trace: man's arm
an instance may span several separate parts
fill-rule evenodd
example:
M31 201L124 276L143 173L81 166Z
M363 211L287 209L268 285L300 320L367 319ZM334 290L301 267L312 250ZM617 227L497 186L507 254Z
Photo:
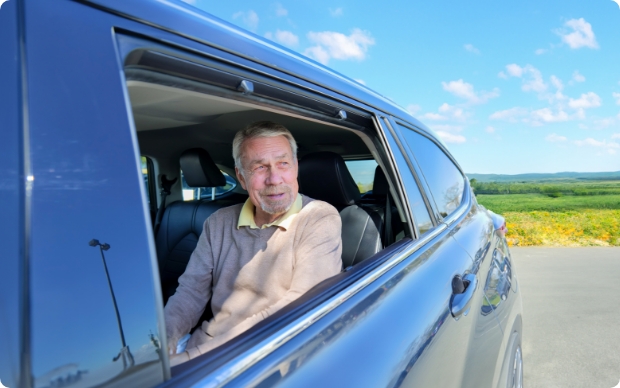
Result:
M196 247L191 256L185 271L179 278L179 285L174 295L169 298L164 310L168 345L170 349L176 349L176 345L179 339L188 333L198 322L212 294L212 281L213 259L211 247L209 240L209 228L207 219L204 224L203 231L200 236Z
M191 357L204 353L224 343L242 333L298 298L320 282L341 272L342 264L341 219L336 209L324 203L320 203L321 208L315 214L320 214L313 222L306 224L295 253L295 266L293 272L293 277L290 288L281 299L272 305L248 318L230 330L191 350Z

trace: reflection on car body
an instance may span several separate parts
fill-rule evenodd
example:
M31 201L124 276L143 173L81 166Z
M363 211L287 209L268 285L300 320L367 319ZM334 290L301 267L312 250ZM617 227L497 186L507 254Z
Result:
M0 9L0 116L3 120L0 148L0 212L3 216L0 297L0 332L5 341L0 349L0 380L7 387L176 386L334 386L511 387L521 381L521 301L517 273L505 240L505 220L478 205L463 170L434 133L400 107L363 86L304 57L177 1L118 2L110 0L37 2L11 0ZM162 311L167 298L174 292L207 217L217 209L245 201L247 194L236 182L230 149L234 132L257 120L271 120L289 127L300 146L300 192L333 204L342 219L343 258L347 270L323 282L243 334L201 356L170 368ZM223 188L183 186L179 159L184 151L197 147L205 150L229 183ZM113 303L108 282L88 242L94 238L113 246L104 256L116 299ZM177 179L168 196L161 196L162 178ZM342 179L354 182L359 191L342 193ZM347 167L334 172L332 160L343 160ZM131 349L132 361L117 354L123 348ZM453 289L453 278L473 280ZM152 226L159 211L162 222L156 234ZM119 320L122 324L124 344L119 340ZM202 319L209 319L208 304ZM456 298L463 308L453 308Z

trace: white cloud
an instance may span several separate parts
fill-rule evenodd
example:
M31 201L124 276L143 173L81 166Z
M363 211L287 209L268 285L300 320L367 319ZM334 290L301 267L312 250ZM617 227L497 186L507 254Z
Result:
M545 137L545 140L551 142L564 142L568 140L565 136L561 136L556 134L557 133L553 133Z
M516 64L510 64L506 66L506 69L509 75L515 77L520 77L522 76L525 69Z
M620 133L615 133L611 135L611 139L620 139Z
M465 44L464 46L465 50L476 54L480 54L480 50L475 47L471 44Z
M493 132L494 134L496 130L495 128L491 126L487 126L487 128L485 130L486 132L492 134Z
M326 50L321 46L314 46L306 49L304 52L305 55L314 59L323 64L327 64L329 62L330 56L330 55L327 50Z
M594 121L594 129L603 129L611 126L615 124L615 119L612 117L608 118L605 118L597 120Z
M447 82L442 82L443 89L458 97L465 99L470 103L475 104L482 104L486 102L491 99L499 96L499 89L495 88L493 91L489 92L483 91L479 93L475 92L473 85L465 82L461 78L460 80Z
M458 144L466 142L466 138L464 136L447 132L441 131L435 131L440 138L446 143L454 143Z
M620 105L620 93L618 93L614 92L613 94L613 98L616 99L616 104L619 105Z
M293 47L299 45L299 39L296 35L289 31L276 30L275 34L270 33L272 32L267 32L265 35L266 38L273 40L286 46Z
M241 11L234 14L233 17L234 20L239 19L252 31L256 31L259 22L259 18L256 12L252 10L246 11L248 12Z
M583 75L579 73L580 72L576 70L573 74L573 80L576 82L583 82L587 79Z
M509 77L502 71L501 70L498 74L498 77L504 79L508 79Z
M466 121L469 116L469 114L462 108L445 103L438 108L439 113L431 112L424 114L423 118L434 121L447 121L447 120L463 122Z
M589 93L582 94L579 99L573 99L571 98L568 104L570 108L577 109L587 109L601 106L601 98L596 94L592 92L587 92Z
M522 86L522 90L526 91L533 91L541 93L547 90L547 86L544 82L540 71L532 67L531 66L528 70L531 76L530 80L524 82Z
M595 49L599 48L594 32L593 32L591 24L587 22L582 18L578 19L572 19L567 21L564 26L569 28L572 32L565 30L567 29L556 31L561 37L563 42L569 45L570 49L578 49L584 47Z
M411 104L407 106L406 109L411 115L415 115L417 113L421 110L421 107L419 105L413 104Z
M324 64L328 63L330 59L346 60L350 59L361 60L365 59L369 47L375 44L375 40L372 37L369 32L359 29L355 29L348 36L338 32L327 31L321 32L309 32L307 36L309 40L315 44L315 45L306 49L304 54L311 57Z
M447 114L450 119L460 121L466 121L469 116L470 115L461 108L444 103L437 110L446 116Z
M544 108L542 109L536 110L531 113L532 119L535 120L531 123L534 125L540 125L540 122L550 123L557 122L564 122L569 120L569 116L567 113L560 109L556 112L555 112L549 108Z
M610 154L615 154L620 148L620 144L612 141L608 143L606 140L600 141L596 140L592 138L587 138L583 140L577 140L573 142L575 144L580 147L585 146L589 146L594 147L601 148L605 150Z
M549 51L547 49L543 49L541 48L536 50L535 49L535 54L537 55L541 55L546 53L547 52Z
M338 17L343 15L343 8L341 7L339 7L334 9L330 8L329 7L329 12L332 17Z
M499 74L506 76L502 78L507 78L510 76L518 78L522 78L523 81L522 90L527 92L532 91L539 93L541 93L547 90L547 86L544 81L540 71L531 65L527 65L523 67L516 64L510 64L506 66L506 71L508 75L502 72Z
M558 91L562 91L564 87L563 83L562 82L559 78L554 75L552 75L550 79L552 84Z
M366 85L366 82L362 79L354 79L355 81L363 85Z
M283 7L282 4L276 2L275 7L276 16L280 17L289 15L288 14L288 10Z
M518 107L514 107L506 110L498 111L490 115L488 119L495 120L499 120L513 122L517 122L517 119L524 116L528 114L527 109Z

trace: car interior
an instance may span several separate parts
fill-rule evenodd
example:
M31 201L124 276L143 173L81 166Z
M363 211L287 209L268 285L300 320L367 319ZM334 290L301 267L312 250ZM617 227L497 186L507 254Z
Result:
M330 203L339 211L342 220L343 272L370 258L386 247L405 237L412 237L413 233L406 220L403 204L399 198L400 187L392 183L394 174L384 147L374 127L365 128L335 121L298 108L288 110L268 102L228 98L196 90L185 83L158 82L151 74L148 80L127 78L127 86L142 162L143 172L152 220L164 303L176 290L179 276L183 273L202 231L204 221L220 208L244 202L249 196L236 181L232 151L232 141L236 132L254 122L268 120L284 125L293 135L297 142L299 167L298 180L301 194ZM369 182L356 181L351 171L366 178ZM211 308L207 308L202 320L210 318Z

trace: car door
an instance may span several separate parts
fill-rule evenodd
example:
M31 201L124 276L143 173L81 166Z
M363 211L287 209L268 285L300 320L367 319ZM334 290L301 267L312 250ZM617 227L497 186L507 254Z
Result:
M341 277L360 275L358 280L331 301L332 308L319 319L297 322L307 327L294 337L240 375L227 381L236 386L253 385L307 386L412 387L461 387L473 320L467 307L452 316L453 296L452 281L455 276L464 276L472 271L473 261L452 237L450 230L439 222L427 228L432 221L427 206L405 157L398 148L391 134L383 131L385 144L389 146L395 174L405 203L416 230L424 230L414 239L406 238L381 252L375 257L345 273ZM224 374L224 370L200 381L205 384L216 380ZM381 263L372 268L374 262Z
M488 280L495 272L493 248L498 244L500 236L495 233L493 223L487 213L478 207L471 193L468 182L458 166L438 144L422 133L405 124L394 121L392 122L416 163L416 168L423 177L424 185L432 200L435 215L451 230L452 237L474 262L471 273L478 280L479 286L473 298L471 318L473 322L470 342L465 361L465 373L463 377L463 387L491 386L499 370L497 363L499 357L503 334L495 313L488 300L489 287L494 287Z
M23 300L21 292L25 278L22 264L19 259L24 246L25 231L24 218L25 213L24 194L28 183L24 171L21 124L23 119L20 108L22 101L20 54L19 47L19 19L17 2L13 1L3 4L0 10L0 71L0 139L0 198L0 213L2 221L0 225L0 244L2 251L0 258L0 273L2 277L0 284L0 365L0 386L14 387L19 385L21 364L19 356L23 345L22 336L25 330L20 323L20 316L24 311L19 304Z
M22 316L21 324L26 328L21 369L26 378L19 383L24 387L117 385L122 386L153 386L169 375L162 352L165 342L160 333L163 326L157 307L162 302L156 286L157 268L154 254L136 143L125 105L124 87L108 14L77 2L56 1L52 2L22 2L25 37L21 79L27 93L21 106L25 118L22 126L14 129L23 133L22 144L28 184L25 200L27 204L24 249L18 257L29 281L28 287L22 289L27 315Z

